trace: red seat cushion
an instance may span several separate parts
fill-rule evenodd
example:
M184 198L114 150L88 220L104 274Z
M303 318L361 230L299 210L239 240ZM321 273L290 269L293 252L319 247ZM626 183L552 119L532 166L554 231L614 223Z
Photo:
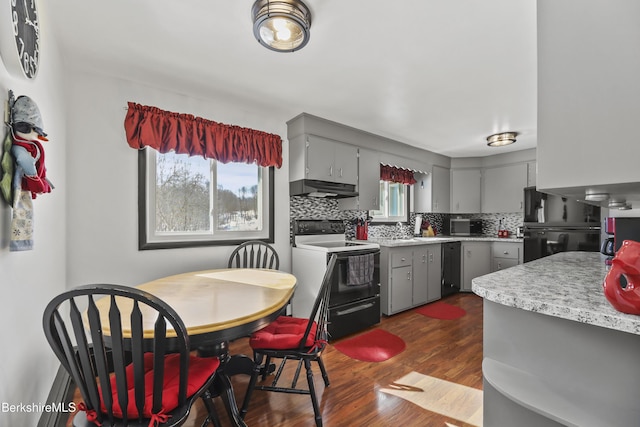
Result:
M273 349L277 350L294 349L298 347L303 336L309 321L308 319L285 316L280 316L273 322L266 327L253 334L250 339L250 346L254 349ZM316 322L313 322L310 333L305 343L306 348L314 345L317 326Z
M160 413L165 414L175 409L178 405L179 382L180 372L180 354L168 354L164 360L164 374L162 404L162 409ZM202 358L190 355L187 391L187 397L191 396L199 390L217 369L220 363L219 358ZM153 402L153 353L144 353L145 400L143 418L151 418ZM128 392L128 402L127 415L129 419L138 418L138 411L135 404L133 364L129 364L126 369ZM122 419L123 413L118 402L115 377L111 377L114 416ZM101 412L107 413L106 406L101 402ZM102 391L100 392L102 402Z

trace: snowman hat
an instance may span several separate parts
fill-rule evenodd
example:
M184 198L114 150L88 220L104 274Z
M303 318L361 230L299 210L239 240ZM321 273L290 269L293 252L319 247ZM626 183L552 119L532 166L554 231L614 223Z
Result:
M44 132L42 118L37 104L29 97L24 95L17 98L13 104L12 113L12 121L14 125L21 123L25 123L29 125L41 136L45 137L48 135Z

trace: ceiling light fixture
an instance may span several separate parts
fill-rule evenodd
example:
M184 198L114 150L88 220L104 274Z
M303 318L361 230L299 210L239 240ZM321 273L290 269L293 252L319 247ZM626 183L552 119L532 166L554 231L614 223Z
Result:
M516 140L517 132L502 132L504 133L499 133L491 135L487 138L487 145L493 147L503 146L513 144Z
M609 199L609 194L607 193L586 193L585 198L586 201L597 202L599 202L604 201Z
M300 0L256 0L252 7L253 33L257 40L268 49L280 52L292 52L303 48L308 42L310 37L311 15L309 8Z

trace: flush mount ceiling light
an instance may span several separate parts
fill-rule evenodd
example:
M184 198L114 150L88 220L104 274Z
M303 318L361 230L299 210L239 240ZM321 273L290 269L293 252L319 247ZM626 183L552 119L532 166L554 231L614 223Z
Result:
M292 52L301 49L308 43L310 35L311 15L309 8L300 0L256 0L252 7L253 33L257 40L268 49L280 52Z
M597 202L599 202L604 201L609 199L609 194L607 193L586 193L585 198L586 201Z
M508 145L513 144L516 140L517 132L502 132L504 133L499 133L491 135L487 138L487 145L492 147L496 147Z

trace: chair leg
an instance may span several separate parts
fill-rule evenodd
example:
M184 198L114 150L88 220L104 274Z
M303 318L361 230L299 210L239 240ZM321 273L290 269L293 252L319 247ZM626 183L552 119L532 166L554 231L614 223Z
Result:
M210 420L213 423L214 427L222 427L216 411L212 396L209 390L206 390L203 394L202 399L208 412L208 416L205 420L201 427L203 427L207 425Z
M323 362L322 358L319 356L317 359L318 364L320 368L321 372L325 385L326 388L330 385L329 377Z
M270 372L271 358L270 356L267 356L265 363L265 368L262 373L262 380L264 381ZM254 359L255 361L255 357L254 355Z
M304 362L307 373L307 378L309 390L313 406L316 424L317 427L322 427L322 417L319 406L317 398L314 384L313 379L313 375L312 371L311 362L309 359L304 359Z
M243 401L242 407L240 411L240 416L243 420L248 410L249 403L256 384L257 380L260 375L263 368L261 364L262 363L263 355L259 353L254 352L254 367ZM267 358L268 361L271 358Z

